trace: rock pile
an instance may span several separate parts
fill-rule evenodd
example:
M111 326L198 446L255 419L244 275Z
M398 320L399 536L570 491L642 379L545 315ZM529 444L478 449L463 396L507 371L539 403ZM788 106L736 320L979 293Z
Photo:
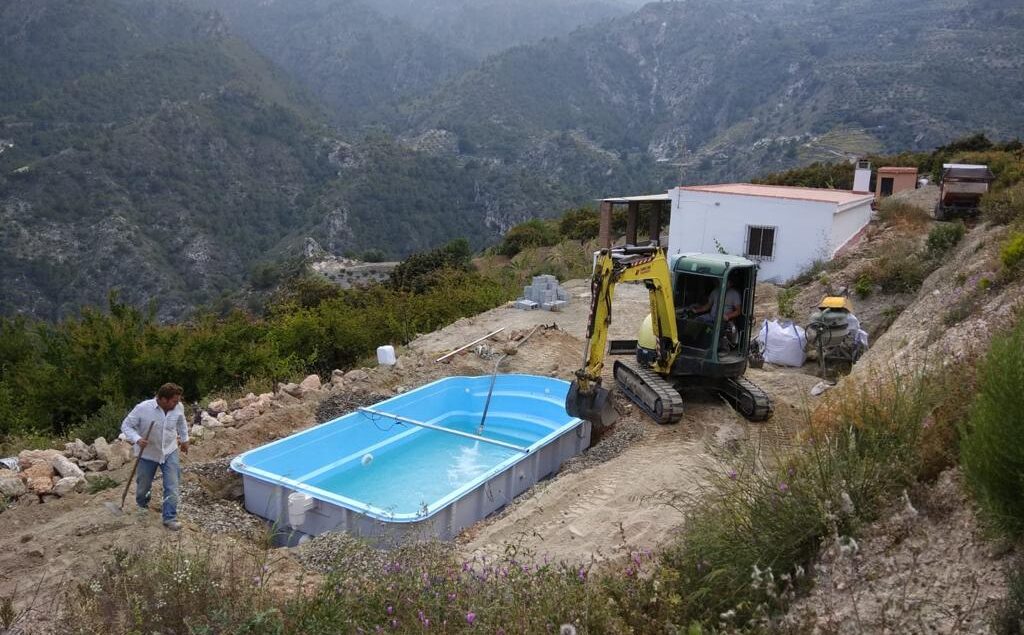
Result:
M10 499L16 499L27 494L64 496L83 489L86 483L85 471L93 472L107 469L110 464L120 467L130 456L130 446L121 440L110 445L101 437L91 446L78 439L66 445L64 452L56 449L36 450L24 450L18 455L16 469L0 469L0 494Z

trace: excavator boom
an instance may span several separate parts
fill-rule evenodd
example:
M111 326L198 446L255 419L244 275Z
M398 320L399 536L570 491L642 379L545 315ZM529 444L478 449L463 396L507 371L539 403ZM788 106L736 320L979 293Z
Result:
M595 265L591 288L591 307L587 331L587 340L583 367L577 372L566 399L566 412L572 416L588 420L600 428L614 423L618 416L611 403L609 391L601 386L615 286L618 282L641 282L648 288L651 307L652 325L657 338L658 348L653 370L667 374L680 351L672 296L670 272L664 250L654 246L644 247L627 247L601 250Z

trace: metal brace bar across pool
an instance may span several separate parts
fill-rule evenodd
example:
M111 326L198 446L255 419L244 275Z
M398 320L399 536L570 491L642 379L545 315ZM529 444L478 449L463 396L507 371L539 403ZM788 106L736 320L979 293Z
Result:
M399 422L447 433L496 445L521 452L526 453L530 452L529 448L524 447L488 438L478 435L431 424L388 413L365 407L360 407L358 410L365 413L390 418Z

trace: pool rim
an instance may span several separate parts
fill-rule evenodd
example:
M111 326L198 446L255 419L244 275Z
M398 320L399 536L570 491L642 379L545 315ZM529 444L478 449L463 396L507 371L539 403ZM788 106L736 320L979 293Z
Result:
M244 461L245 457L253 453L288 441L298 436L332 424L348 416L360 414L358 410L354 410L333 419L302 430L237 455L230 462L231 469L245 477L251 477L274 486L283 486L322 501L339 506L381 521L399 523L414 523L430 518L444 510L477 488L488 483L497 475L511 467L527 460L542 448L566 434L574 431L578 434L585 421L576 417L570 417L569 421L525 447L527 452L514 451L513 455L496 464L492 468L434 502L426 504L420 511L412 513L398 513L364 502L360 501L248 465ZM416 391L454 381L486 379L489 383L489 375L466 376L462 375L441 378L374 404L373 408L379 408ZM426 429L413 426L408 430L403 431L393 437L348 455L345 459L394 442L404 437ZM520 373L498 374L499 381L502 377L539 379L564 385L568 391L569 382L558 378ZM564 401L539 397L537 398L564 405Z

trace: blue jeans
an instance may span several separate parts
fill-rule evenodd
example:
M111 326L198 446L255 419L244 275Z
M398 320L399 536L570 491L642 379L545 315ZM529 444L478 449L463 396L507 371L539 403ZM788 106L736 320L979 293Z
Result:
M152 484L157 468L160 468L163 481L163 495L162 518L165 523L176 519L180 476L179 450L167 456L162 464L152 460L140 458L137 473L137 481L136 502L139 507L145 509L149 504Z

